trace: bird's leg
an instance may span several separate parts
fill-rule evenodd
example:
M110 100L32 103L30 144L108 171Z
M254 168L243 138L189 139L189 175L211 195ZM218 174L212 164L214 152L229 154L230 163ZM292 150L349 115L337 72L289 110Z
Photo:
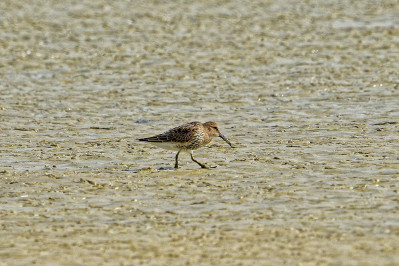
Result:
M193 154L191 151L191 157L192 161L196 162L197 164L201 166L201 168L209 168L204 164L203 164L198 161L194 159Z
M178 153L176 155L175 160L175 164L174 168L176 168L177 170L178 166L178 158L180 151L178 151Z

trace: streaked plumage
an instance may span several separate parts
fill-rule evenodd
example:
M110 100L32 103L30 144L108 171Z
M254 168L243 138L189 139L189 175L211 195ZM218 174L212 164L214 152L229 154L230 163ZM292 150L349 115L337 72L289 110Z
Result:
M221 137L225 141L232 147L232 145L224 135L220 133L220 130L218 126L215 122L209 122L203 123L195 121L195 122L188 123L171 129L161 134L146 138L139 139L139 141L143 141L148 142L154 145L165 149L178 151L175 162L175 168L178 168L178 156L181 151L185 151L190 152L192 160L198 164L203 168L207 168L205 165L195 160L193 157L192 151L206 145L211 142L214 137Z

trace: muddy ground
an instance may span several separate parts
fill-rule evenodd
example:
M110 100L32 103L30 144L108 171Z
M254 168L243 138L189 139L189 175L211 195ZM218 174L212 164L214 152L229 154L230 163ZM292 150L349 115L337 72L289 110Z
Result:
M399 204L398 200L399 66L399 1L258 1L19 1L0 1L0 265L218 265L394 265L399 263ZM218 167L213 169L201 169L185 155L181 156L181 168L173 171L174 153L138 142L137 138L154 135L187 121L216 121L236 148L232 149L220 139L215 139L210 146L195 152L198 160Z

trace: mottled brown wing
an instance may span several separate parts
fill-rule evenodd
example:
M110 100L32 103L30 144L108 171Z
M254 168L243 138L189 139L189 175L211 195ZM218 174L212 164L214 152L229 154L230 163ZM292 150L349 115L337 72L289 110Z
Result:
M185 124L171 129L161 134L146 138L139 139L140 141L155 142L182 142L180 143L188 142L193 139L194 135L201 125L201 123L199 122L190 122L192 123Z

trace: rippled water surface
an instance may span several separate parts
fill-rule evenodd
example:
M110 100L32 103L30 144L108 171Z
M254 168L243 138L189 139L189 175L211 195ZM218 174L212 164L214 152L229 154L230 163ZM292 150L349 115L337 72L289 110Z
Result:
M0 265L97 265L101 264L208 265L348 264L393 265L399 263L398 142L399 126L399 17L399 1L389 1L255 1L0 1ZM216 121L236 148L232 149L220 139L215 139L210 146L195 152L198 160L218 167L211 169L200 169L185 153L181 157L180 169L172 170L175 154L137 141L141 137L153 135L188 121Z

